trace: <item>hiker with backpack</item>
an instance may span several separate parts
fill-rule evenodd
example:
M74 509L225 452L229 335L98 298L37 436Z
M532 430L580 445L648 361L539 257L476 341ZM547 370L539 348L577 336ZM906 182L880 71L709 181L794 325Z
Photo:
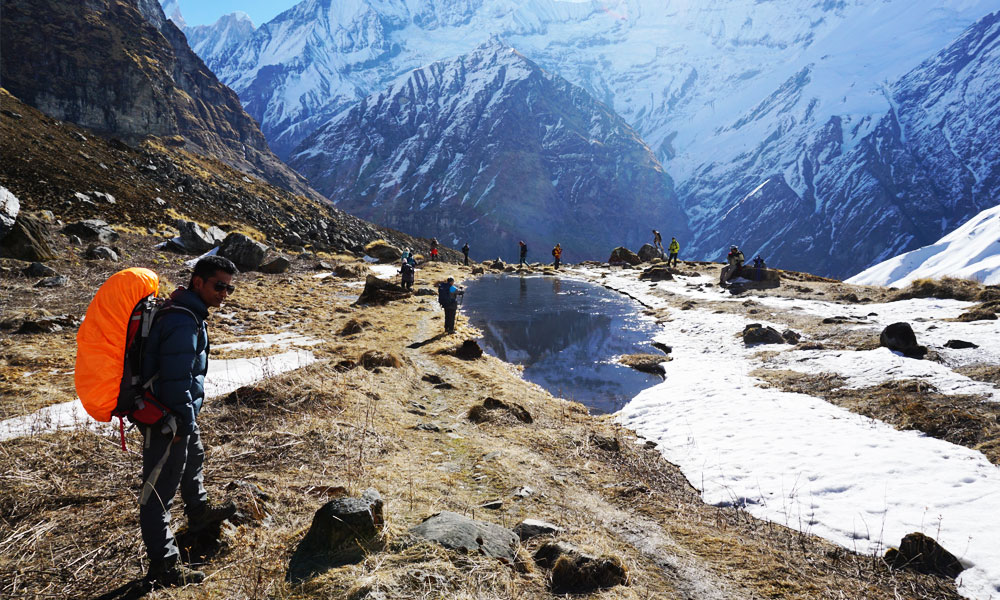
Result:
M449 277L446 281L438 284L438 300L440 305L444 308L445 316L445 331L448 333L453 333L455 329L455 321L458 305L458 296L463 295L465 291L458 288L454 285L454 278Z
M170 508L179 487L185 507L190 532L200 532L233 516L237 510L232 502L221 505L209 504L203 482L204 450L196 420L203 404L205 395L204 382L208 364L209 340L205 321L211 308L218 308L234 290L232 279L238 270L232 262L220 256L208 256L197 262L187 288L178 288L159 312L150 329L143 360L143 379L150 382L149 391L169 412L159 423L139 427L144 437L143 454L143 479L139 516L141 532L150 563L146 580L155 586L168 586L202 582L206 575L181 564L178 548L170 529Z
M652 231L654 238L654 245L655 249L659 252L660 256L662 257L664 250L662 244L662 236L657 230L653 229Z
M743 253L739 250L737 246L733 245L727 257L727 265L723 267L720 277L720 286L725 286L728 280L736 277L739 273L745 261Z
M469 253L470 249L468 243L466 242L462 248L461 250L464 255L464 265L467 266L469 265Z
M519 242L519 267L523 267L526 266L527 246L523 240Z
M430 258L434 261L438 260L439 255L438 248L439 243L436 238L432 238L431 243Z
M554 258L554 269L559 269L562 254L562 250L561 246L558 242L552 251L552 255Z
M673 268L677 266L678 254L679 254L680 246L678 242L675 237L672 237L671 243L669 244L668 249L669 254L667 261L668 266L671 266L671 260Z
M401 282L403 289L412 289L414 281L415 271L415 263L410 259L404 259L400 268Z

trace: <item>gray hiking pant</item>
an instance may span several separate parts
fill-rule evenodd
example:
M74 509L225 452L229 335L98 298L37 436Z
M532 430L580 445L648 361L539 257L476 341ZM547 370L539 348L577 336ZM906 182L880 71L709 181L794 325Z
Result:
M458 305L457 303L452 303L444 306L445 318L445 330L449 332L454 331L455 327L455 322Z
M143 448L143 493L141 497L145 502L140 505L139 518L142 537L150 562L173 561L180 554L169 526L171 505L179 486L187 515L196 514L203 509L207 501L207 494L203 484L204 449L197 429L190 435L182 437L177 443L171 443L174 436L171 432L161 433L158 428L141 426L145 440ZM153 482L149 480L162 460L162 465Z

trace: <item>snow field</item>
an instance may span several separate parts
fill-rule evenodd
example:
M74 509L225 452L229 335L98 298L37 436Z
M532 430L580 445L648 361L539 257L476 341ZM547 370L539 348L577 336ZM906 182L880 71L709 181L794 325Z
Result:
M765 365L756 355L760 348L746 348L738 335L749 321L741 316L696 308L675 314L656 339L674 347L665 382L641 392L617 414L619 422L658 444L663 456L679 467L708 503L722 506L739 505L754 515L823 537L860 553L882 553L908 533L920 531L938 540L968 567L958 579L960 593L971 599L1000 599L1000 521L1000 470L978 452L869 419L810 396L770 389L749 373ZM925 377L946 393L988 393L997 398L996 387L965 380L938 363L907 359L884 349L869 352L785 351L772 360L781 367L812 372L838 372L859 387L898 377ZM909 301L908 307L841 306L830 302L828 317L854 310L883 311L883 318L912 321L914 316L949 316L961 308L950 301ZM649 285L630 276L610 275L599 281L656 308L666 301L651 295ZM657 283L657 290L739 301L722 291L689 289L680 281ZM996 353L1000 347L1000 336L994 331L983 352ZM947 323L956 337L969 338L962 329L975 323ZM820 310L821 302L789 300L807 310ZM584 270L589 279L598 280L596 272ZM789 346L767 346L770 351Z

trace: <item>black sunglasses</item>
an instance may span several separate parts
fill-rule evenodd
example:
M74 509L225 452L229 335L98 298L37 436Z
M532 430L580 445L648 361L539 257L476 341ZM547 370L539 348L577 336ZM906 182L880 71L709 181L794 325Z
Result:
M214 284L215 291L219 292L226 291L231 294L236 290L235 286L221 282L222 281L216 281Z

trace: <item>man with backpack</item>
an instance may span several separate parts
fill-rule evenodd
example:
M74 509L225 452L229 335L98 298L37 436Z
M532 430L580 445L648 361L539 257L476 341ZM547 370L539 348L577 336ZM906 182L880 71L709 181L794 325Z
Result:
M139 425L144 437L143 454L143 482L140 500L140 527L150 563L146 580L156 587L201 583L206 575L180 563L178 548L169 526L171 505L179 487L191 532L200 532L233 516L237 510L232 502L217 506L209 503L203 483L204 452L196 419L205 398L204 382L208 363L209 342L205 320L210 308L218 308L234 290L232 280L237 270L232 262L218 255L200 259L194 269L187 288L178 288L159 312L151 327L143 359L143 381L152 381L149 391L170 413L155 425Z
M669 253L667 261L668 266L670 266L672 261L672 266L676 268L677 264L680 247L679 243L674 236L672 239L668 247L668 251Z
M554 269L558 270L560 263L562 254L562 250L561 246L558 242L552 251L552 255L554 258Z
M526 243L522 240L523 241L519 241L519 267L523 267L526 266L527 247Z
M443 282L438 285L438 299L445 312L445 331L448 333L453 333L455 329L455 321L458 305L458 295L464 294L464 291L457 288L454 284L454 278L449 277L446 282Z
M469 253L470 249L468 243L466 242L462 248L461 250L464 255L464 265L467 266L469 265Z

